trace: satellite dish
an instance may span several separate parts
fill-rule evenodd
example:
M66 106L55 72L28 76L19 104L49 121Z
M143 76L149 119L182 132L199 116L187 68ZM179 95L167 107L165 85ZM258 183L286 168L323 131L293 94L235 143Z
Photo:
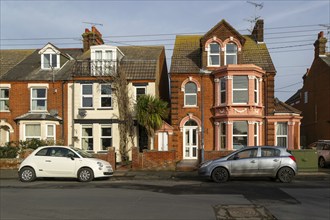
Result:
M80 109L78 113L80 115L78 116L85 117L87 115L87 111L83 109Z

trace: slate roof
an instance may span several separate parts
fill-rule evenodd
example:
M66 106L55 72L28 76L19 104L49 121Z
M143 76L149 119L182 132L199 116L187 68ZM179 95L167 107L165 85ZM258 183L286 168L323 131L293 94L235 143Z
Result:
M0 50L0 77L4 75L12 68L27 57L28 56L34 52L36 50Z
M38 54L39 50L36 50L19 63L19 65L15 65L0 78L2 80L10 81L19 80L52 80L54 75L54 80L66 80L70 79L71 75L72 67L74 63L74 60L68 60L67 56L74 58L82 54L82 49L61 49L60 51L66 56L61 56L61 68L53 71L49 70L45 70L41 69L41 61L40 54ZM63 60L68 61L64 63Z
M291 106L283 102L282 102L276 98L274 100L275 108L275 112L274 112L275 114L278 113L301 114L301 111L300 111L295 108L294 108Z
M199 73L201 67L202 51L202 46L200 42L203 36L204 35L195 35L189 36L186 35L182 36L177 36L174 47L172 58L171 68L170 73ZM267 72L276 72L274 65L272 61L268 50L266 44L262 43L256 43L250 35L244 35L245 41L242 50L243 57L242 58L242 64L254 64L260 67Z
M26 113L26 114L16 117L15 120L36 120L40 121L40 120L57 121L61 121L62 119L60 117L51 115L52 114L46 113Z

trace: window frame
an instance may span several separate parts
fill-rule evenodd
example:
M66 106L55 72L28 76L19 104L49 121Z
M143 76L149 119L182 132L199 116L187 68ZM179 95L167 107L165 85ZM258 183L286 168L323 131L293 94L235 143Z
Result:
M221 45L219 43L215 42L211 42L208 46L207 61L207 66L212 67L217 67L221 66ZM216 45L214 44L218 45L219 50L220 51L216 53L212 53L211 50L211 45ZM213 64L212 61L211 57L213 56L217 56L218 58L218 64Z
M111 84L101 84L100 87L101 87L100 92L100 108L111 108L113 107L112 104L113 99L112 94L112 89ZM102 90L103 92L102 87L104 86L109 86L110 88L110 94L102 94ZM110 106L103 106L103 104L102 99L104 98L110 98Z
M249 138L248 123L247 121L233 121L232 132L232 136L233 150L237 150L234 147L234 142L235 144L234 139L236 137L246 137L246 145L244 147L248 146ZM244 134L236 134L234 133L235 123L239 123L241 122L245 122L246 124L246 132L248 133Z
M113 130L111 125L101 125L100 128L100 141L101 149L104 151L108 149L109 147L113 147ZM102 129L105 128L110 128L111 130L111 135L109 136L103 136ZM111 142L110 146L107 147L103 146L103 142L102 140L105 139L110 139L110 144Z
M88 151L94 151L93 133L93 126L91 125L82 125L81 130L81 149ZM90 143L89 139L90 140L91 138L91 141L92 145L90 150L88 145L86 150L84 147L83 142L84 139L88 139L87 145L88 144ZM82 131L85 129L91 129L91 136L84 136L84 132Z
M220 104L226 104L227 99L226 95L227 97L227 81L225 77L221 77L220 80ZM223 95L224 93L224 101L223 98L222 93ZM222 88L222 85L224 85L224 88Z
M46 124L46 139L49 140L54 141L55 144L56 141L56 125L54 124ZM53 127L53 135L49 135L49 126ZM50 139L51 138L53 139Z
M81 107L84 108L93 108L94 105L93 100L93 84L88 83L90 84L85 83L87 84L81 84ZM91 86L91 94L84 94L84 86ZM84 101L85 97L87 99L91 99L91 106L84 106Z
M138 96L139 97L143 95L146 95L147 93L147 86L143 85L135 85L134 88L134 92L135 102L139 101L138 100ZM139 94L139 96L137 90L140 89L144 89L144 94Z
M225 61L225 65L228 65L227 60L227 56L234 56L235 63L228 63L231 64L235 64L236 66L237 62L238 58L237 60L238 54L237 56L238 52L238 47L236 43L230 42L232 43L227 43L225 46L225 57L224 55ZM235 45L236 47L236 52L234 53L229 53L227 47L229 45Z
M33 112L42 112L47 111L47 95L48 97L47 91L48 89L44 87L31 87L30 92L30 110ZM33 91L35 91L36 90L45 90L45 97L33 97ZM37 104L38 104L38 101L44 101L44 108L42 109L38 109L38 105L34 108L33 101L37 101Z
M227 128L226 124L228 123L224 122L220 122L219 125L219 144L220 144L219 148L220 150L224 150L228 148L226 148L227 134Z
M4 87L6 88L0 88L0 112L5 112L10 111L9 100L10 92L10 88ZM6 90L8 94L8 97L2 97L2 91L4 91L4 95L6 95ZM5 104L2 104L3 103Z
M184 86L184 107L196 107L198 106L197 99L198 91L198 87L196 83L191 81L187 82ZM186 86L189 84L193 84L195 86L196 92L187 93L186 90ZM196 104L189 104L185 103L187 102L187 96L193 96L195 97L194 99L194 103Z
M26 123L28 124L24 124L24 140L26 141L34 139L41 140L42 140L42 127L40 123ZM35 135L29 136L27 134L27 126L29 126L30 125L35 125L39 126L40 133L39 136Z
M232 81L232 103L235 104L248 104L249 100L249 80L247 75L234 75ZM246 91L247 98L246 102L236 102L234 101L235 97L234 95L235 91ZM234 88L234 82L236 77L246 77L246 80L247 84L246 88Z
M278 138L285 138L286 146L281 146L284 147L288 148L288 127L289 129L288 124L288 122L277 122L276 125L276 146L280 146L278 145L278 141L279 143ZM286 134L278 134L278 126L280 125L285 125L286 127Z
M259 78L255 77L254 80L254 101L257 106L259 103Z
M253 123L254 127L254 134L253 132L254 144L255 146L259 146L259 129L260 131L259 127L259 123L258 122L254 122L256 123Z
M60 58L60 56L58 54L54 53L46 52L48 53L43 53L42 56L42 69L47 70L58 69L60 64L59 60ZM47 59L46 58L47 55L49 55L49 64L48 62L46 63L46 59L48 61ZM53 59L54 59L55 56L55 63L54 63ZM55 65L54 67L53 64L55 64ZM45 65L47 64L47 66Z

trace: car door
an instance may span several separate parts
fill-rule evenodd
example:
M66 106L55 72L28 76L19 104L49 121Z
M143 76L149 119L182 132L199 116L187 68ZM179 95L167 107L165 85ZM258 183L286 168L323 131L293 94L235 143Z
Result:
M44 173L49 177L75 177L76 175L76 171L75 173L77 160L75 157L77 156L70 157L71 154L75 155L70 149L57 147L54 147L49 149L49 156L45 157L45 159L43 162L42 166L39 167L42 168Z
M252 149L248 149L238 152L231 157L229 158L230 162L230 167L231 175L234 176L253 176L258 174L258 160L257 156L258 148L250 148Z
M273 176L273 175L277 170L281 164L281 159L280 155L281 151L278 149L274 148L262 147L261 150L261 156L259 159L259 164L258 162L259 170L259 175L266 176Z

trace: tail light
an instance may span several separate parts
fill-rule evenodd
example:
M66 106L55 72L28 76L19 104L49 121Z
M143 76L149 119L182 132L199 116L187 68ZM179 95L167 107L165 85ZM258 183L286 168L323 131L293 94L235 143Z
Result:
M296 158L295 157L291 155L291 156L288 157L290 158L294 161L296 162Z

